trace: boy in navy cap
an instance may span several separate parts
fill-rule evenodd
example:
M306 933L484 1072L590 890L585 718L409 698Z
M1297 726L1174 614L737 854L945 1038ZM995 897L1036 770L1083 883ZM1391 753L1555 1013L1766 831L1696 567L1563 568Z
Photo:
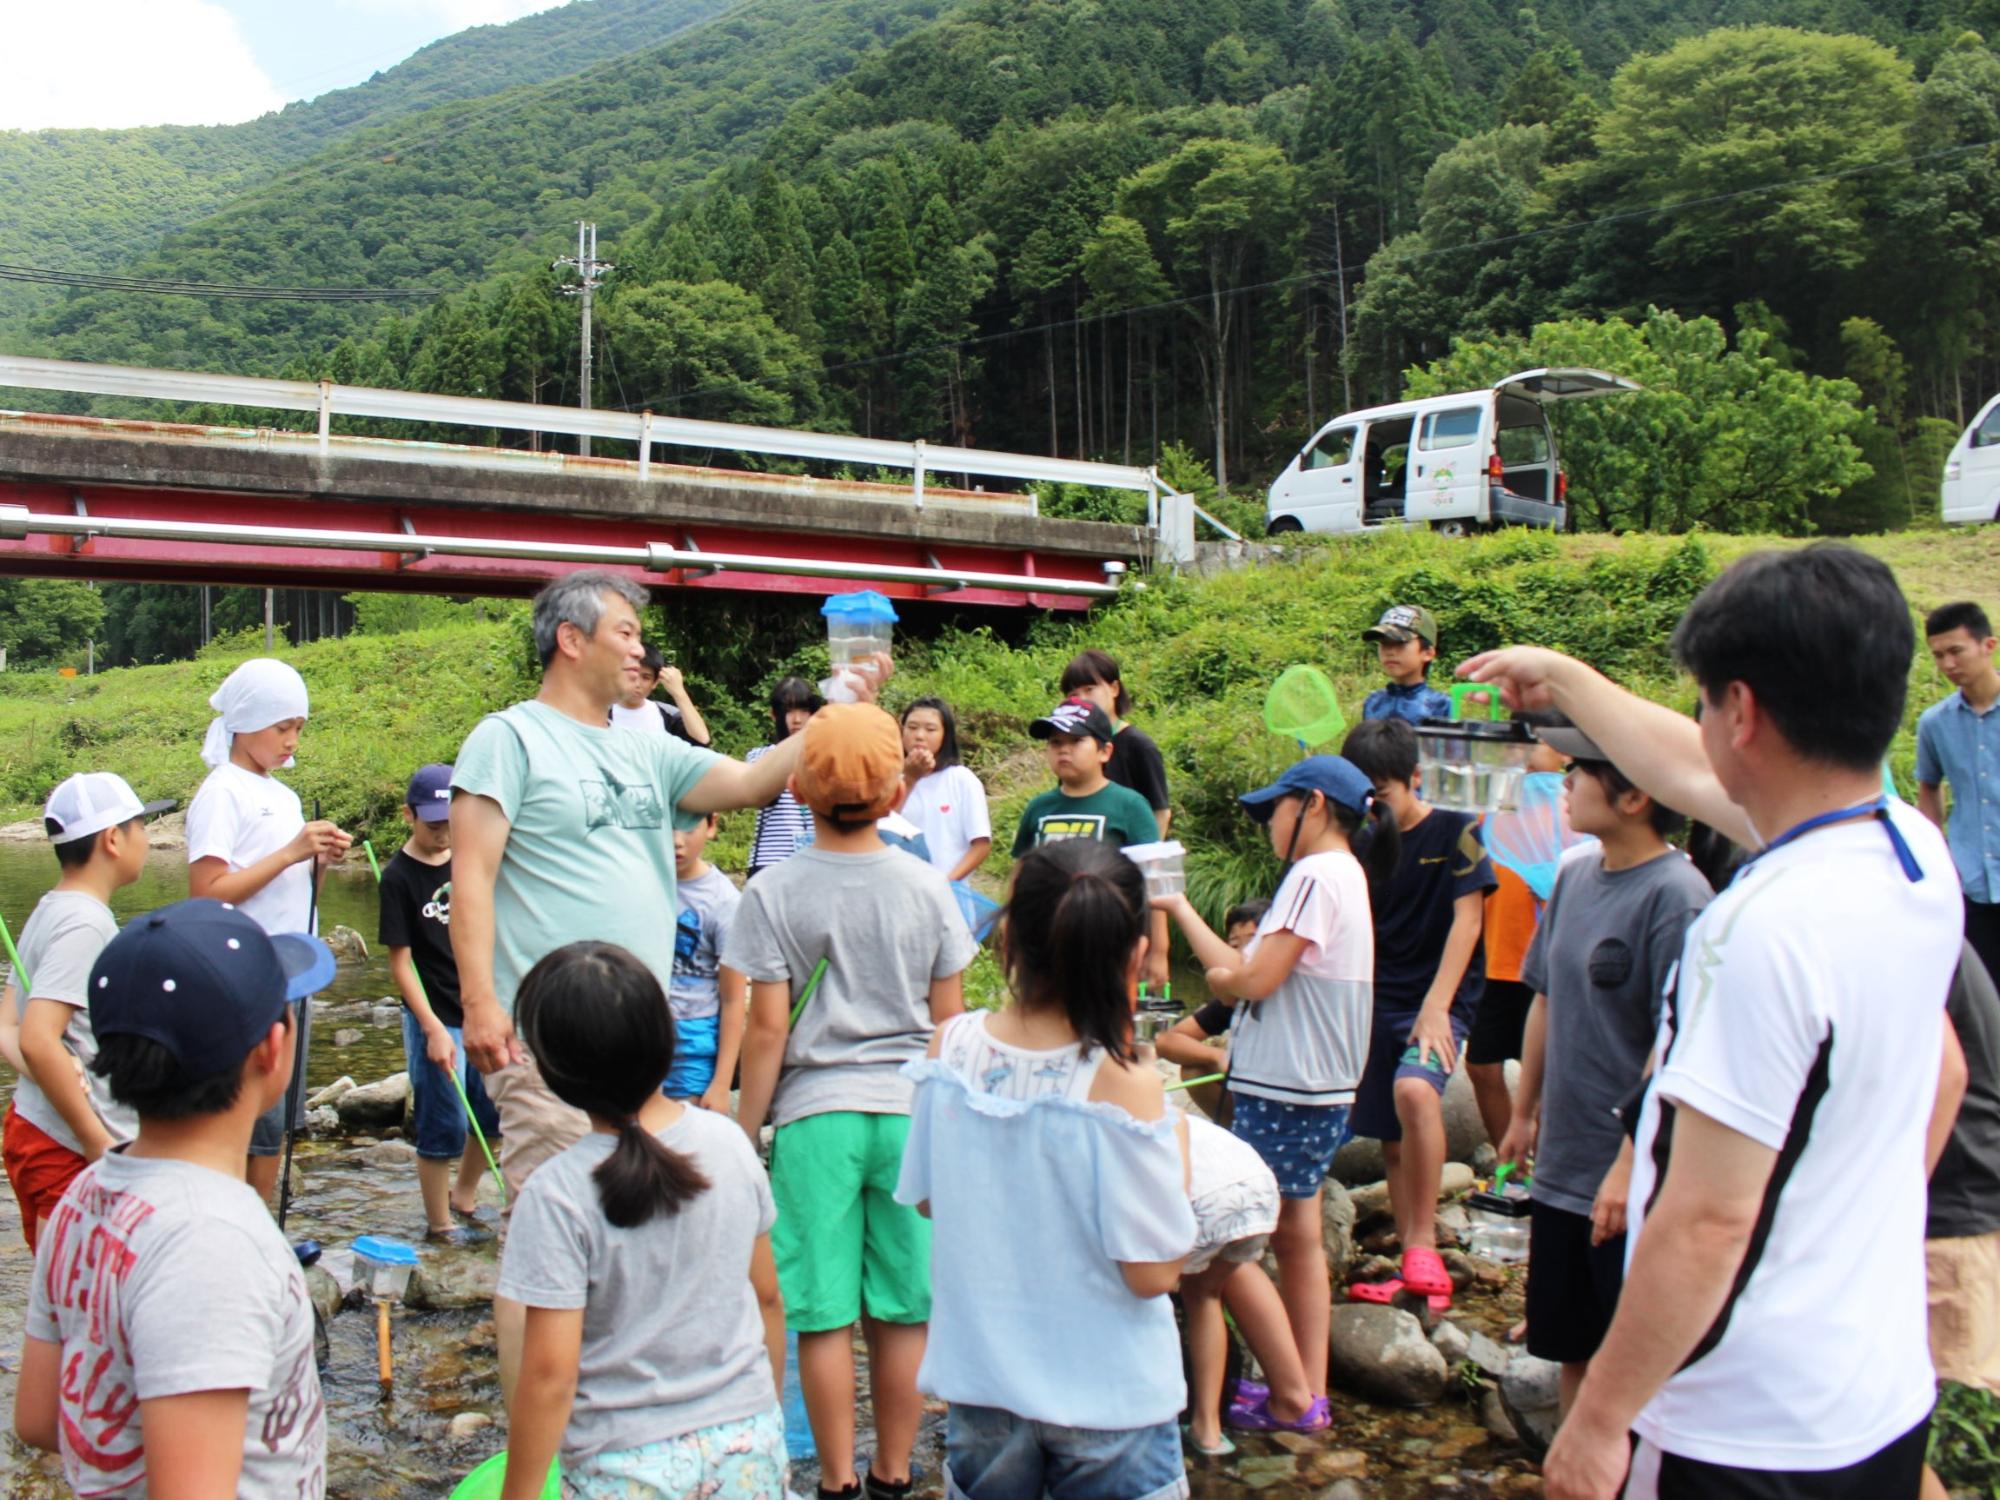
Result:
M293 1071L297 1002L331 980L335 963L323 943L301 934L267 935L254 919L216 900L191 898L132 921L100 954L87 985L98 1051L91 1068L139 1121L135 1142L86 1167L59 1203L37 1253L15 1409L16 1433L30 1445L60 1451L66 1480L77 1494L226 1493L262 1500L323 1495L327 1429L313 1346L313 1314L296 1256L243 1176L250 1135L258 1116L283 1099Z
M463 1047L459 979L450 939L452 868L449 818L452 766L434 763L420 767L410 779L402 812L410 837L382 871L378 932L404 1004L402 1032L411 1085L418 1177L430 1241L464 1246L492 1238L473 1221L484 1154L467 1129L467 1102L489 1142L499 1139L499 1120L479 1074L468 1066ZM455 1074L465 1090L464 1104L451 1075Z
M1029 733L1046 744L1050 768L1059 785L1032 800L1022 814L1012 848L1015 859L1044 843L1080 836L1122 846L1154 842L1159 836L1153 810L1144 797L1109 780L1105 769L1112 757L1115 729L1105 711L1086 698L1072 696L1030 724Z

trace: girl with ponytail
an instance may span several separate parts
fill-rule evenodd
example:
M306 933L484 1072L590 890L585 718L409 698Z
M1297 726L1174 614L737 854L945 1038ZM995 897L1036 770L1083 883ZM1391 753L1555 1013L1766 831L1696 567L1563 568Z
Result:
M933 1313L918 1386L950 1403L946 1439L950 1489L968 1500L1005 1500L1046 1490L1113 1497L1186 1496L1188 1489L1176 1418L1185 1398L1174 1318L1168 1300L1196 1234L1187 1191L1185 1127L1167 1107L1161 1079L1136 1058L1130 1017L1149 924L1142 876L1110 845L1080 838L1042 845L1020 859L1001 923L1001 949L1012 997L1001 1010L953 1016L934 1033L927 1059L904 1069L917 1085L896 1197L932 1218Z
M1255 936L1240 955L1210 929L1182 893L1154 900L1181 926L1217 1000L1234 1008L1229 1049L1232 1132L1253 1147L1275 1174L1282 1200L1272 1246L1278 1262L1280 1290L1312 1397L1326 1395L1331 1292L1321 1226L1321 1185L1348 1130L1348 1116L1369 1052L1375 950L1369 887L1394 870L1399 851L1397 823L1375 799L1371 782L1348 760L1323 754L1295 763L1274 783L1238 799L1248 815L1264 827L1286 871ZM1325 1400L1281 1402L1279 1392L1241 1386L1227 1416L1229 1425L1254 1430L1322 1431L1331 1421Z
M561 1453L566 1495L712 1495L719 1500L784 1500L788 1470L776 1373L783 1366L783 1315L768 1234L776 1213L763 1167L734 1121L664 1097L661 1088L674 1060L674 1030L667 999L652 972L625 948L579 941L548 954L521 981L514 1010L518 1033L552 1093L589 1117L592 1133L535 1169L515 1201L497 1294L527 1308L523 1355L509 1408L510 1438L504 1500L539 1497L549 1463Z

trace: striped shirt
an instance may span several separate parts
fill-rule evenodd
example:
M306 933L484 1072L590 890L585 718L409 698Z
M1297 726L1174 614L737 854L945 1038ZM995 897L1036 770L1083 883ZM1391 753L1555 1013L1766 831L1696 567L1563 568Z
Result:
M749 863L752 872L790 857L803 844L810 842L813 829L811 813L788 789L780 793L776 801L760 810ZM744 759L752 764L775 747L766 745L751 750Z

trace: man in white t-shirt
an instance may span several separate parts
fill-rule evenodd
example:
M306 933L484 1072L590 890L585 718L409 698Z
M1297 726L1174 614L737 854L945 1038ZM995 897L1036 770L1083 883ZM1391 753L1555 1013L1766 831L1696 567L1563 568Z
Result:
M633 729L643 733L667 733L699 747L711 745L711 734L687 691L680 669L666 664L659 647L646 642L640 659L625 668L623 695L610 708L609 722L612 727ZM659 703L650 696L655 687L664 685L672 703Z
M1965 1063L1943 1014L1963 922L1949 852L1934 826L1882 792L1880 764L1901 721L1914 640L1907 603L1887 566L1848 547L1824 544L1742 558L1697 598L1677 627L1673 649L1701 687L1700 724L1626 693L1575 660L1531 647L1476 656L1461 672L1499 686L1515 707L1559 707L1642 789L1760 853L1693 925L1665 997L1653 1079L1638 1121L1625 1285L1618 1312L1543 1469L1551 1500L1702 1499L1897 1500L1917 1495L1934 1387L1927 1345L1924 1244L1927 1126L1957 1110Z

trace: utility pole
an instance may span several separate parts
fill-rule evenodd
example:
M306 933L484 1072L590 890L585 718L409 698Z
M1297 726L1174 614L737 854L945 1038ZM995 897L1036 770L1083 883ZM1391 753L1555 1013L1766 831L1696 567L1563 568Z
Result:
M573 257L562 257L552 262L552 270L571 269L576 270L578 281L565 284L559 289L565 296L581 296L580 391L579 407L586 411L592 408L592 321L593 295L602 277L616 269L614 265L598 260L596 226L593 222L578 221L578 253ZM586 457L591 455L591 439L586 435L579 438L579 454Z

